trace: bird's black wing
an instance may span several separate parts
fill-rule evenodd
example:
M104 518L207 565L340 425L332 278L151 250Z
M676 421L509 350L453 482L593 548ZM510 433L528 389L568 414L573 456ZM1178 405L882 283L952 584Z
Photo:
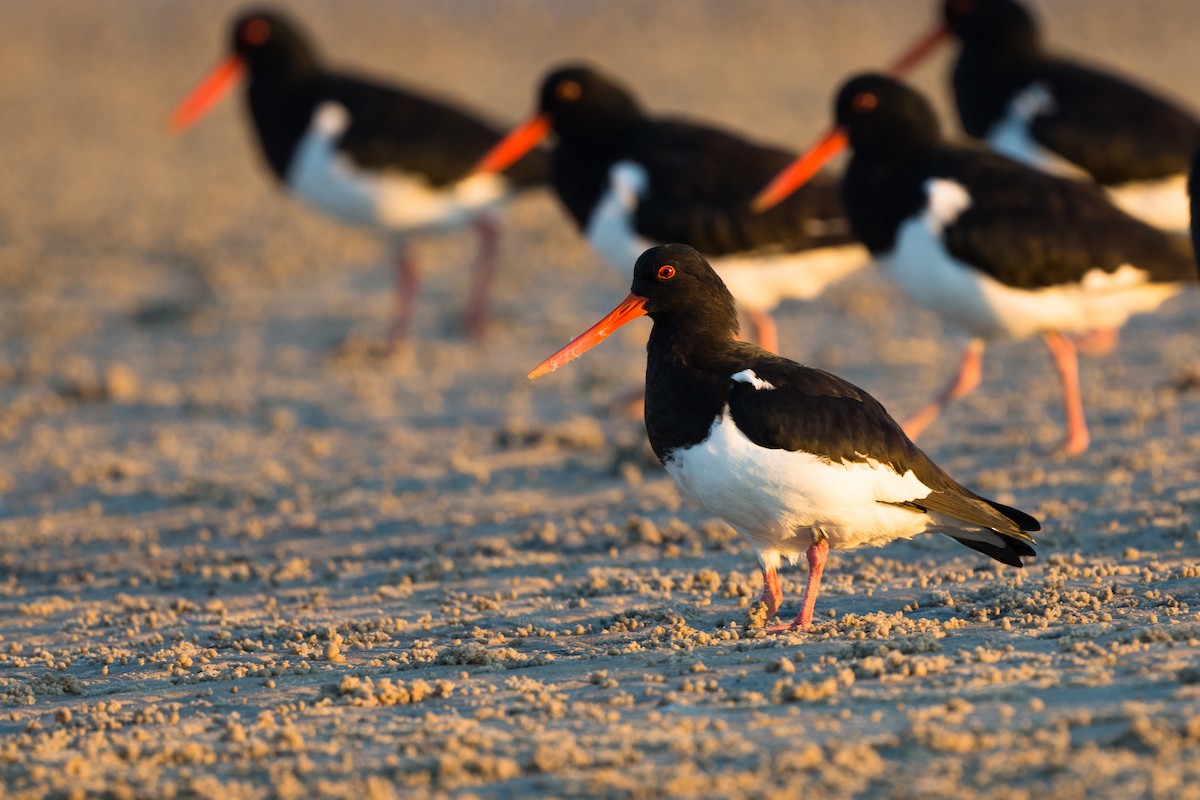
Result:
M746 437L761 447L809 453L834 463L865 463L872 460L893 469L899 476L911 471L931 491L927 496L900 503L921 511L931 511L1019 540L1032 555L1031 540L1024 532L1040 529L1038 521L1023 512L984 499L957 483L912 443L880 403L864 391L837 376L788 361L749 345L735 350L744 356L733 362L731 376L749 368L759 385L749 379L733 380L728 399L731 418Z
M626 157L646 169L650 184L638 204L634 224L639 233L653 241L687 243L709 256L764 250L798 251L855 242L840 200L836 180L822 174L772 210L761 214L751 211L750 201L766 182L791 162L795 154L759 144L719 129L680 120L652 120L635 133Z
M369 169L396 168L425 175L434 187L444 186L466 176L482 155L501 139L502 131L475 114L446 102L393 86L386 86L347 75L331 75L319 92L321 97L343 104L349 112L351 122L338 145L359 166ZM548 160L544 151L537 149L504 172L520 185L544 182L548 174Z
M943 234L947 250L954 256L1011 287L1030 290L1075 283L1094 269L1112 273L1126 264L1148 272L1153 282L1195 281L1194 261L1184 238L1158 230L1116 208L1096 184L1052 176L995 154L969 148L944 148L933 156L931 167L932 176L960 184L969 196L970 204L946 225Z
M1047 87L1053 100L1053 108L1033 118L1031 132L1036 141L1084 169L1098 181L1107 185L1179 175L1186 171L1191 156L1200 145L1200 120L1174 103L1121 77L1085 66L1051 59L1039 67L1031 77Z

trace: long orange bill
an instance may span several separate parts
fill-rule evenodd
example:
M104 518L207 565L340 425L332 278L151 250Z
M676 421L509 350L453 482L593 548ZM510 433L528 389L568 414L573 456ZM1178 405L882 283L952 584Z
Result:
M753 199L751 206L754 211L763 212L780 203L814 176L832 158L846 147L848 143L847 136L840 127L834 127L820 138L815 145L782 171Z
M497 173L506 169L531 150L547 136L551 129L550 119L547 115L537 114L515 128L482 157L473 169L472 174L485 173Z
M598 344L626 323L648 313L644 308L647 298L630 293L616 308L597 323L560 350L545 360L527 374L527 378L534 379L553 371L580 356L585 352Z
M889 68L889 74L893 77L900 78L930 55L941 43L949 37L950 30L947 24L940 23L910 46Z
M178 133L186 130L202 118L240 81L245 71L245 63L242 57L235 54L228 57L211 70L174 110L168 120L168 128Z

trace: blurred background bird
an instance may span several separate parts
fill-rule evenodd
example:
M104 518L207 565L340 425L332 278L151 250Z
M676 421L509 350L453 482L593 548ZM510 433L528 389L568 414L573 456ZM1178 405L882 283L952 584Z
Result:
M482 175L509 168L552 131L557 140L552 153L552 183L565 209L600 256L625 273L643 250L656 243L685 242L709 256L753 328L753 339L770 351L778 350L776 327L768 312L785 299L814 299L830 285L870 262L867 254L852 233L838 197L836 179L823 174L768 214L754 214L748 203L761 184L793 159L793 153L748 139L717 126L678 117L657 117L645 111L630 89L590 65L573 64L554 69L541 82L536 113L507 136L479 164Z
M1106 187L1117 206L1165 230L1186 231L1189 219L1186 183L1189 161L1200 144L1200 118L1177 102L1107 69L1055 54L1046 47L1035 15L1018 0L943 0L942 19L931 34L918 41L922 52L913 62L932 52L928 41L939 36L956 38L960 45L951 80L957 112L966 134L986 141L992 149L1033 166L1063 174L1090 177Z
M843 83L834 102L835 129L767 187L755 202L766 205L781 197L845 145L854 152L842 181L843 198L854 229L889 275L914 299L973 335L955 378L941 395L904 423L906 432L915 439L949 404L969 394L981 382L984 345L989 339L1042 336L1052 355L1063 385L1068 433L1060 448L1067 454L1082 454L1090 443L1079 385L1077 349L1102 353L1115 348L1118 330L1132 314L1151 311L1197 278L1192 255L1184 239L1156 229L1116 208L1097 184L1050 175L996 153L944 141L934 109L922 95L892 77L866 73Z
M417 92L327 68L298 24L279 12L250 9L233 22L229 53L176 108L168 122L178 132L191 127L245 77L247 108L264 157L273 174L298 198L343 221L369 226L385 233L395 247L396 299L387 339L390 348L407 338L420 280L418 267L410 253L408 238L414 234L474 226L480 242L466 313L466 329L476 341L484 337L489 286L497 258L498 230L494 212L519 189L543 183L548 165L543 152L535 151L500 175L471 175L471 166L500 139L500 130L470 111Z

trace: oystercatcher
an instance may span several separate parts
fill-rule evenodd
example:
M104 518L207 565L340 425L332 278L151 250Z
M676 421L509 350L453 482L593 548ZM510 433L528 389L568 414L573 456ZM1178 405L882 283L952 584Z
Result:
M1182 231L1188 227L1188 208L1185 184L1190 157L1200 144L1200 119L1175 103L1108 71L1049 54L1042 44L1036 19L1017 0L945 0L942 21L932 35L953 35L962 45L951 79L961 124L969 135L986 140L992 149L1033 166L1063 174L1090 176L1108 189L1114 202L1128 212L1164 229ZM930 53L928 35L917 46Z
M756 340L770 351L778 349L774 324L767 312L785 298L809 299L869 261L866 250L854 239L837 195L836 180L822 176L770 214L756 215L748 203L762 183L789 163L795 154L754 142L708 125L687 120L650 116L627 88L588 65L572 65L553 70L541 84L537 114L514 130L479 163L480 172L498 171L513 163L552 130L558 138L551 157L552 183L564 207L601 257L624 272L643 250L656 243L686 242L709 256L754 328Z
M840 89L835 102L836 127L756 198L756 207L767 206L848 142L854 153L843 179L842 195L854 229L876 258L911 297L973 333L955 381L936 399L904 425L913 439L951 402L968 394L980 381L985 340L1041 335L1050 350L1063 382L1068 432L1062 448L1068 454L1082 453L1090 444L1078 383L1077 347L1097 353L1113 348L1118 328L1134 313L1151 311L1196 278L1194 261L1185 240L1150 226L1114 207L1097 184L1054 176L985 150L943 142L934 110L922 95L887 75L867 74L852 78Z
M1007 565L1022 566L1022 556L1035 556L1029 532L1041 529L1036 519L1016 509L982 498L957 483L912 443L879 402L864 391L830 373L806 367L734 338L739 327L732 297L717 274L694 248L676 244L653 247L636 261L630 295L607 316L528 374L534 379L581 355L628 321L648 313L653 322L647 349L645 424L652 449L683 491L733 526L756 549L764 580L762 600L773 618L783 598L777 571L784 557L794 564L804 553L810 568L800 610L793 624L772 630L809 628L828 550L877 545L927 532L942 533Z
M396 247L396 305L388 341L393 344L407 335L420 276L405 244L410 234L474 225L481 239L468 306L467 327L474 339L482 338L486 317L488 288L498 245L498 230L491 213L518 188L544 182L549 167L545 154L539 151L501 175L471 175L471 169L480 156L502 138L498 129L469 112L413 92L326 68L306 35L288 18L276 12L252 11L241 15L233 24L231 53L177 106L168 123L181 132L202 118L244 76L248 76L247 104L261 148L272 173L294 194L337 218L385 231Z

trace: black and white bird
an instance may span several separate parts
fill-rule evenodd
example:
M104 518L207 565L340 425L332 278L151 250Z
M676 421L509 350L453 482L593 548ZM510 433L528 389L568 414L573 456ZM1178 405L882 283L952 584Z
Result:
M784 299L812 299L828 286L869 262L866 250L855 241L838 198L836 180L823 175L769 214L753 214L748 203L761 184L791 161L795 154L755 142L716 127L686 119L654 117L645 111L629 89L590 66L572 65L553 70L541 84L537 113L515 130L480 163L481 172L505 169L552 131L558 139L551 156L552 183L564 207L602 258L625 273L641 252L656 243L685 242L708 256L753 326L755 340L768 349L778 350L775 326L768 312Z
M1061 174L1090 177L1107 188L1114 202L1128 212L1166 230L1183 231L1188 228L1187 169L1193 152L1200 146L1200 118L1174 101L1104 69L1052 54L1044 47L1036 19L1019 0L944 0L942 19L933 35L953 36L962 44L951 78L961 125L970 136L985 140L992 149L1033 166ZM928 34L917 47L930 53Z
M973 334L956 378L943 393L904 425L913 439L951 402L971 392L980 381L986 340L1042 335L1062 378L1068 430L1061 449L1070 455L1084 452L1090 443L1078 381L1077 349L1102 353L1115 347L1118 329L1133 314L1151 311L1196 280L1196 268L1186 239L1156 229L1116 208L1097 184L1050 175L989 151L943 141L932 105L913 89L885 75L867 74L851 78L836 95L834 130L762 192L755 202L767 206L848 142L853 154L842 183L843 200L855 231L878 261L913 299Z
M1035 555L1029 532L1041 529L1036 519L1016 509L982 498L954 481L909 440L879 402L860 389L830 373L801 365L734 338L739 326L732 296L704 258L689 245L654 246L636 261L630 295L605 318L532 371L528 377L536 378L574 359L632 319L648 314L654 322L647 346L645 424L652 449L683 491L736 529L756 550L764 578L763 600L772 618L783 600L777 571L784 559L794 564L804 554L810 569L800 609L794 623L773 630L809 628L828 551L881 545L927 532L942 533L1005 564L1022 567L1022 558Z
M393 344L407 335L419 283L419 272L405 245L412 234L474 226L481 240L468 306L467 327L474 339L482 338L487 314L487 296L498 248L498 230L493 213L519 189L545 182L549 167L544 152L536 152L501 175L472 175L473 164L501 138L501 130L468 111L419 93L326 68L308 38L293 21L274 11L249 11L233 24L231 52L177 107L168 124L181 132L198 121L246 76L248 110L265 159L274 175L295 195L331 216L382 231L396 247L396 306L388 339Z

